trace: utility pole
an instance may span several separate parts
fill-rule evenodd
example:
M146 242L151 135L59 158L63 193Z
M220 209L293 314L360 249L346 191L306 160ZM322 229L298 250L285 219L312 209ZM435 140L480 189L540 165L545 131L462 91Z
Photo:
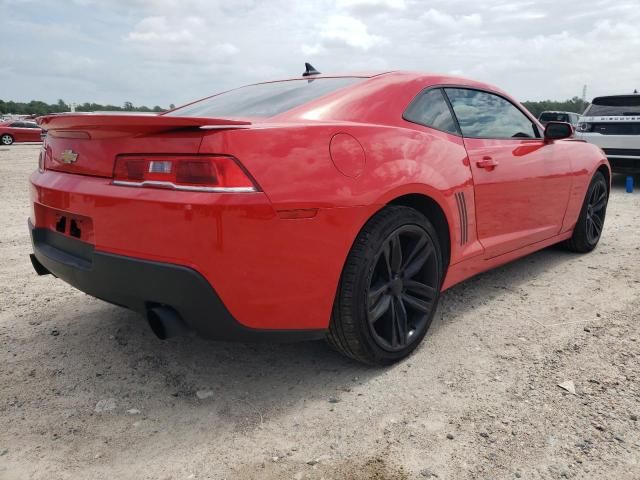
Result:
M582 94L582 100L585 104L586 103L587 87L586 83L583 87Z

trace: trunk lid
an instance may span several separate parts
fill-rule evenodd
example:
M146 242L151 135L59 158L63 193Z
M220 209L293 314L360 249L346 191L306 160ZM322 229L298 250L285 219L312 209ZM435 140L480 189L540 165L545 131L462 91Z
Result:
M47 132L43 145L44 165L45 169L78 174L112 178L116 156L120 154L191 154L198 153L204 130L243 128L249 127L250 122L226 119L186 117L171 117L159 115L73 114L39 117L38 122Z

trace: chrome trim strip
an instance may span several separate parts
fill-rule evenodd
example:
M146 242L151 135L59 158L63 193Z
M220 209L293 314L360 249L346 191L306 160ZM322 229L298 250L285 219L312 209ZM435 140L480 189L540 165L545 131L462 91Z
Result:
M211 187L189 186L177 185L171 182L146 180L148 181L137 182L118 180L113 180L112 185L135 187L143 187L147 186L164 188L168 189L184 191L197 192L220 193L250 193L257 192L256 187Z

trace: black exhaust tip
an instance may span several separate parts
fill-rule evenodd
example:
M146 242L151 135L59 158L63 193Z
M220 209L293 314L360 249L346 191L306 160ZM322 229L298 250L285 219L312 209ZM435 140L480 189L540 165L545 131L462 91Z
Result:
M155 306L147 310L147 317L150 328L158 338L163 340L174 337L186 335L189 330L187 326L178 313L173 308L166 306Z
M46 267L42 265L36 257L35 254L30 254L29 256L33 267L37 274L41 276L44 275L48 275L52 273L46 268Z

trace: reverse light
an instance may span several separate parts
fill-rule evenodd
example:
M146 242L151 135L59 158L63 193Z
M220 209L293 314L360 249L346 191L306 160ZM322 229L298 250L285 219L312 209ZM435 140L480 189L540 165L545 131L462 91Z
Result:
M203 156L199 155L184 155L180 156L158 155L120 155L116 159L113 184L124 186L148 187L200 192L254 192L259 190L251 178L233 157L220 155Z

